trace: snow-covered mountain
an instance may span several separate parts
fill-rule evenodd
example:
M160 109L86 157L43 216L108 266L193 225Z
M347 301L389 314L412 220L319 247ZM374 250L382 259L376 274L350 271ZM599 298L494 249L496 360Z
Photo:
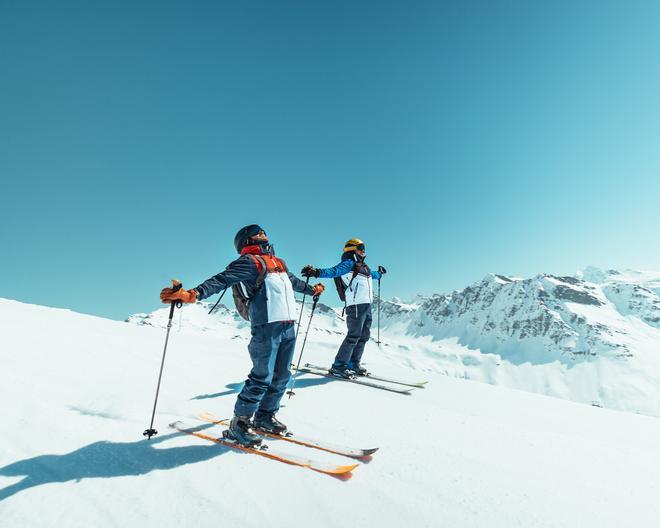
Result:
M210 318L201 304L180 310L171 333L155 424L160 434L148 442L140 434L148 425L165 334L163 309L132 324L0 299L0 526L10 528L57 527L214 527L221 525L248 527L332 527L377 525L381 527L584 527L656 526L660 511L657 495L660 484L660 420L613 411L446 376L444 366L477 365L488 370L480 353L450 342L386 331L383 347L368 342L365 354L371 369L386 376L430 382L408 397L310 375L299 378L293 399L286 398L278 416L298 433L345 445L380 448L371 461L362 462L347 481L237 451L168 429L167 424L175 420L193 421L202 410L230 417L236 395L251 365L245 347L250 330L227 309ZM315 363L329 362L343 334L343 323L332 309L323 309L313 321L304 357ZM338 464L354 460L278 441L272 447ZM216 427L197 421L198 427L210 435L220 434ZM538 365L520 373L533 378Z
M389 354L402 365L573 400L579 402L657 416L660 412L660 272L617 271L588 268L574 276L541 275L528 279L493 274L470 286L446 295L419 296L407 304L398 300L383 301L381 308L382 326L381 339ZM209 303L199 303L181 311L182 327L186 332L216 333L245 340L249 339L249 327L233 309L221 305L211 317L207 315ZM313 322L309 341L327 347L327 364L346 331L339 310L320 304ZM162 309L150 314L139 314L129 318L130 322L160 327L166 326L167 309ZM411 350L419 351L412 365ZM331 293L323 301L332 302L335 294ZM372 339L376 337L375 323ZM374 360L367 355L366 362Z
M592 267L574 276L539 275L528 280L491 274L480 282L448 295L420 296L413 305L394 302L383 303L382 311L386 326L404 330L407 334L421 336L429 335L437 339L457 337L461 344L486 352L500 354L503 358L516 363L530 362L534 364L556 361L569 365L595 357L625 358L634 356L639 350L637 341L640 333L658 335L650 330L638 327L640 322L660 330L660 271L656 276L640 273L602 272Z
M492 274L477 283L447 295L420 296L411 303L383 302L382 313L384 328L395 335L430 338L438 344L438 357L446 366L449 373L464 370L466 376L488 382L623 410L660 415L660 272L620 271L588 268L574 276L541 275L527 279ZM454 367L442 345L452 342L476 353L469 356L458 354Z

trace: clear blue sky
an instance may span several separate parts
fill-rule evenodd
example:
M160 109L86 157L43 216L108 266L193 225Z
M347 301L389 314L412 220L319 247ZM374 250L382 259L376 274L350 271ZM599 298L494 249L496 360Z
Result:
M0 296L117 318L158 308L158 292L174 276L190 288L219 271L235 256L231 240L239 226L255 222L265 227L283 258L297 271L305 264L335 265L345 240L356 235L366 241L370 263L388 266L383 295L408 298L417 293L447 292L480 279L488 272L529 276L540 272L569 273L590 264L608 267L658 267L660 260L657 229L660 224L660 3L652 2L417 1L413 2L272 2L30 2L6 0L0 4L0 176L2 180ZM339 304L333 291L327 301Z

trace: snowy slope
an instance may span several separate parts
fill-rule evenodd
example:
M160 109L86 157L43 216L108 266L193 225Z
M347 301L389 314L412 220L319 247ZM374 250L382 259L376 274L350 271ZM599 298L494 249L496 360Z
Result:
M380 350L370 342L365 355L371 368L385 375L430 381L427 389L402 396L309 376L300 379L298 393L279 414L296 431L362 447L380 446L380 451L346 481L234 451L167 430L168 421L191 418L204 409L228 417L237 391L249 368L246 346L247 327L228 323L231 312L205 322L202 304L183 310L180 332L176 325L171 336L156 425L161 434L148 443L140 435L148 423L164 336L156 315L148 319L154 326L123 323L0 299L0 398L3 403L0 452L0 523L3 527L228 526L424 526L480 527L579 526L656 526L659 513L660 422L654 418L618 412L445 376L435 370L431 348L403 350L395 339ZM341 322L328 310L310 335L306 357L315 362L329 362L340 336Z

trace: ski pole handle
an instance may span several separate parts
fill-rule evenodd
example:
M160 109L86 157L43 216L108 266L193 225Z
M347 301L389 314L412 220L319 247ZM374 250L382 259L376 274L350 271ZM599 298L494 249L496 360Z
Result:
M175 301L172 301L170 310L169 319L172 320L175 308L181 308L182 304L183 303L179 300ZM172 279L172 288L173 292L179 291L182 287L182 283L177 279Z

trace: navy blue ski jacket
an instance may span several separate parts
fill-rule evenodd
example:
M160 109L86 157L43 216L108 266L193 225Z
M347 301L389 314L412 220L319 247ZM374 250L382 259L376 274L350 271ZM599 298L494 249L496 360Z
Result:
M252 326L268 323L268 308L266 294L266 288L262 285L258 291L254 291L259 274L258 267L248 253L265 254L260 250L256 250L252 247L247 247L247 252L229 264L224 271L217 274L203 282L195 288L198 300L202 300L233 286L241 281L250 293L249 318ZM311 285L307 284L289 271L287 274L294 291L313 295L313 289Z

